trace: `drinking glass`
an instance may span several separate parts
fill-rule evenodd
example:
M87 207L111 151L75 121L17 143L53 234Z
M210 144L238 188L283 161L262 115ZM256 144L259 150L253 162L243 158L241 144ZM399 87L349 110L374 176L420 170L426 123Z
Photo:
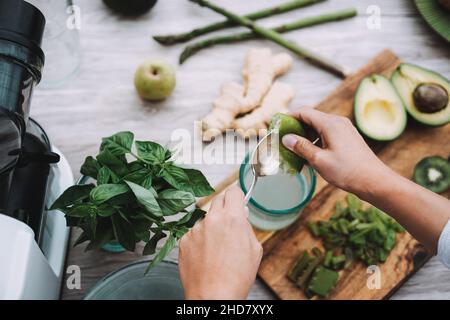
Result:
M314 193L316 185L316 176L314 170L309 166L305 165L300 173L294 174L288 174L279 169L277 174L259 178L249 202L249 221L255 227L262 230L279 230L285 228L295 222L300 216L302 211L312 197ZM253 178L253 175L249 161L248 153L240 168L239 177L240 187L246 194Z
M76 21L79 17L80 12L78 8L74 5L72 0L26 0L38 8L44 15L46 19L46 24L43 37L42 47L45 54L45 63L42 80L39 86L41 88L52 88L62 86L76 74L79 68L81 61L81 56L79 38Z

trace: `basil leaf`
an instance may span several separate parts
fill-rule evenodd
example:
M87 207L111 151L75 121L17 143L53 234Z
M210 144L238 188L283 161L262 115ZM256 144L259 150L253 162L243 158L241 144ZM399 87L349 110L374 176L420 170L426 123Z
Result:
M108 150L114 155L119 156L131 152L131 149L134 137L133 133L126 131L120 132L108 137L102 139L102 143L99 151Z
M158 177L154 177L152 182L152 186L155 190L159 191L158 192L171 187L172 186L163 179L164 178Z
M206 214L204 210L196 208L191 212L190 212L184 216L178 221L176 225L178 226L182 226L188 228L192 228L195 224L199 220L203 219Z
M135 244L134 231L132 225L127 222L120 217L120 215L113 215L111 219L112 219L114 234L118 242L126 249L130 251L135 251Z
M186 174L193 192L196 197L201 197L211 195L215 190L211 187L209 183L201 171L194 169L183 169Z
M181 227L175 230L174 231L174 237L177 239L181 239L189 230L189 228L185 227Z
M97 185L106 184L111 180L112 183L118 183L120 180L120 178L112 171L107 167L106 166L102 166L99 171L98 173L97 180Z
M103 219L99 221L96 232L95 238L90 241L86 248L86 251L100 248L107 243L113 240L114 236L113 227L110 219Z
M98 221L97 220L96 215L92 215L88 218L87 222L89 230L89 232L88 234L91 239L95 239L96 236L97 226Z
M155 253L156 251L157 243L162 239L166 237L166 233L165 235L162 231L159 231L154 234L152 238L148 241L143 250L143 255L150 255Z
M154 223L163 222L164 220L163 216L157 217L153 215L150 215L146 212L148 211L137 211L137 213L132 214L132 218L134 219L147 221L149 223Z
M129 172L137 171L146 168L144 163L138 160L131 162L127 164L127 165Z
M131 189L139 203L144 206L146 210L156 216L162 216L163 214L161 209L156 199L156 192L144 188L139 185L129 181L125 181Z
M98 172L100 168L100 166L97 161L92 156L88 156L85 160L83 164L80 169L80 173L85 176L91 177L95 179L97 179Z
M135 231L135 235L136 239L146 242L148 242L150 238L150 229L153 223L153 222L147 220L141 219L137 220L133 220L133 226Z
M118 212L121 217L129 223L131 223L130 221L123 211L119 209Z
M132 192L127 192L114 197L108 200L107 201L108 204L115 207L121 207L137 205L135 196L134 196Z
M97 204L100 204L112 198L121 194L123 194L129 191L129 189L126 185L120 184L105 184L98 186L91 190L90 195L91 200Z
M161 262L170 252L175 246L177 242L176 238L171 234L170 234L166 242L147 267L145 271L145 274L147 274L149 270Z
M116 209L110 205L106 203L104 203L97 207L98 211L97 214L102 217L109 217L115 213L116 211Z
M66 214L65 217L66 221L66 225L69 227L80 227L82 220L81 218L71 217Z
M147 189L150 189L152 185L152 172L148 169L143 168L145 169L140 169L136 171L130 173L123 178L124 180L132 182L141 186Z
M177 213L195 202L195 198L192 193L187 192L174 189L167 189L159 193L157 199L160 206L162 210L163 215L172 215Z
M98 172L97 179L97 185L107 184L109 181L111 176L111 172L108 167L102 166Z
M98 162L107 167L114 173L119 177L122 177L129 173L127 166L126 161L123 161L118 157L113 154L108 150L103 150L97 157Z
M136 141L135 143L137 151L138 156L144 160L146 160L153 164L157 163L161 163L165 162L166 158L167 151L164 147L157 143L149 141Z
M160 174L163 179L168 183L175 188L179 190L185 191L193 193L193 191L189 181L189 178L183 169L172 164L163 168Z
M96 216L98 211L96 206L91 204L79 204L81 205L76 205L67 212L66 215L70 217L85 218L94 217Z
M70 187L63 192L55 201L50 208L50 210L58 209L62 209L88 198L91 191L95 186L92 184L86 184L84 185L75 185Z

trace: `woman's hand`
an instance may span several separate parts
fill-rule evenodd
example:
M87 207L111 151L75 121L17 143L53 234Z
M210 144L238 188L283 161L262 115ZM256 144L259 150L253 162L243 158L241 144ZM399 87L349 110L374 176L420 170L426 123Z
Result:
M222 195L218 195L212 202L210 210L204 219L193 227L181 240L179 262L181 280L183 284L186 299L246 299L250 289L255 280L262 255L262 248L255 236L252 228L247 220L248 212L244 202L244 196L241 190L236 186L229 189Z
M288 135L284 136L282 141L285 146L304 158L317 170L320 175L330 183L350 192L360 194L371 189L373 182L380 178L380 175L390 174L389 170L374 154L348 118L328 114L309 108L302 108L296 111L291 114L296 117L301 121L314 128L321 137L323 148L314 145L307 139L294 135Z
M450 218L450 204L449 200L422 187L399 175L383 164L370 149L355 128L347 118L327 114L311 109L303 108L292 114L302 121L311 126L320 134L324 147L320 148L314 145L307 139L293 135L283 136L283 144L308 161L328 182L357 195L393 217L432 252L436 252L437 245L442 231ZM450 267L450 256L442 257ZM450 249L446 249L441 255L450 255ZM450 248L447 243L445 248ZM444 239L442 243L449 241Z

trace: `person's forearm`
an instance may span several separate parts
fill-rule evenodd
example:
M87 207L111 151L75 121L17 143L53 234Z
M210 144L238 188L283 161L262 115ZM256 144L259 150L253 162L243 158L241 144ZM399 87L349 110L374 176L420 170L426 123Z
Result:
M443 229L450 218L450 200L428 190L401 176L386 167L379 170L376 175L372 176L366 186L355 192L358 196L390 215L395 219L411 234L431 251L435 253L440 235Z

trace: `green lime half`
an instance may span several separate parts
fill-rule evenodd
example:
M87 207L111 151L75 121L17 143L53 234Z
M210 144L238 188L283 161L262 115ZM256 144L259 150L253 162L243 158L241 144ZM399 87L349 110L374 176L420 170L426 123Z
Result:
M272 117L270 126L270 130L278 130L279 134L279 151L280 157L281 167L284 171L289 173L294 174L301 171L306 161L284 146L281 141L284 135L289 134L293 134L301 136L306 137L306 131L300 122L296 118L282 113L278 113Z

